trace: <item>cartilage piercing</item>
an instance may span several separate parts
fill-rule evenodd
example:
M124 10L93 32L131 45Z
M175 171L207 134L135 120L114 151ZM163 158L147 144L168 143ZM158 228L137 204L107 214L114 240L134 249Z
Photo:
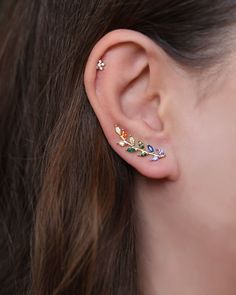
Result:
M128 132L121 128L117 125L115 125L115 131L120 138L120 140L117 144L122 147L127 147L126 151L130 153L133 153L138 152L137 156L144 157L150 156L153 157L149 160L152 161L157 161L162 158L166 157L166 155L165 151L161 148L155 148L151 145L149 144L145 146L143 142L139 140L135 140L133 136L129 135Z
M105 66L106 66L105 62L101 59L100 59L97 64L96 69L102 71L103 71Z

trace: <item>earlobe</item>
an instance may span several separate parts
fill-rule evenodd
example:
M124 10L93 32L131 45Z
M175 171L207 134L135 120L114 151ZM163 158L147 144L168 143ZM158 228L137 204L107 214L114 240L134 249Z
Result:
M110 32L108 36L103 37L94 48L91 53L86 66L84 81L88 98L95 112L107 139L112 148L126 161L132 166L141 174L147 177L156 179L167 178L175 180L177 176L177 163L171 147L169 138L163 129L163 119L160 115L161 101L160 93L161 87L160 81L161 71L160 65L158 58L153 60L154 53L157 45L155 44L147 37L138 32L126 30L117 30L117 32Z

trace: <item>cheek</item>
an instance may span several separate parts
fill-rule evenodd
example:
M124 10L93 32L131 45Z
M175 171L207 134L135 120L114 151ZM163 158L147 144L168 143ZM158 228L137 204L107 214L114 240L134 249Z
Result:
M182 169L183 173L182 178L182 184L184 187L185 197L190 209L195 217L202 220L209 228L222 230L222 235L228 228L236 230L236 99L226 102L216 98L214 101L212 97L189 121L188 127L186 130L185 153L182 153Z
M204 183L213 186L217 193L217 190L224 191L232 194L236 194L236 99L222 99L216 97L210 100L205 106L204 110L195 117L196 122L195 135L195 149L194 147L196 159L194 162L196 170Z

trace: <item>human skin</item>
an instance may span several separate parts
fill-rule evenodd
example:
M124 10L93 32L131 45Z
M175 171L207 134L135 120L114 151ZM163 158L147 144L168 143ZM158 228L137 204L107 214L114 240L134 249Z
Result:
M186 89L186 94L184 92L176 98L181 109L177 113L172 108L168 126L178 156L180 173L177 182L158 182L142 177L137 177L136 186L138 236L138 253L140 269L140 281L144 290L143 294L178 295L196 294L208 295L212 294L223 295L236 294L236 184L235 178L236 170L236 118L235 114L236 106L236 86L235 81L236 67L235 58L231 56L231 64L225 64L211 82L207 81L208 85L204 92L204 96L198 96L199 90L203 84L196 84L187 78L183 84ZM193 91L193 95L186 95L189 91Z
M84 81L89 100L99 120L107 140L115 151L136 170L134 194L130 197L135 198L136 210L137 251L139 283L142 295L236 295L236 183L235 179L236 169L236 112L236 84L234 80L236 73L235 51L225 57L222 64L200 74L180 66L157 45L144 35L130 30L116 30L99 40L90 55L86 68ZM124 148L117 145L117 137L113 127L116 122L142 141L162 148L166 151L167 157L156 162L127 153ZM95 66L102 55L106 64L104 71L96 71Z

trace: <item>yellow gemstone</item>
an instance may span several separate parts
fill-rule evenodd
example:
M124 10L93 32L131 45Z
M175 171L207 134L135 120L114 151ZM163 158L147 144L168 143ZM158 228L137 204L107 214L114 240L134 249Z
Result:
M130 142L132 146L135 145L135 140L132 136L129 138L129 142Z

